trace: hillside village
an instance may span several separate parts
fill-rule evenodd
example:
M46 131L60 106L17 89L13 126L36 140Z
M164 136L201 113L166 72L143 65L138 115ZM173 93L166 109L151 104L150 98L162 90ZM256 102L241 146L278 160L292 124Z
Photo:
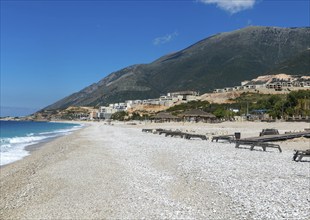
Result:
M120 112L126 112L128 115L146 113L154 115L159 112L164 111L170 107L193 101L207 101L211 103L230 103L234 99L245 93L276 94L286 94L291 91L304 90L310 90L310 76L295 76L283 74L279 74L277 75L268 75L259 77L248 81L244 81L238 86L215 89L212 93L208 93L200 95L195 91L187 91L171 92L154 99L138 100L125 100L124 102L112 103L106 106L92 107L73 107L73 106L63 110L47 110L35 114L34 116L36 120L96 120L110 119L113 114ZM231 109L235 112L238 112L238 109Z
M289 92L293 90L297 90L301 89L308 88L310 87L310 76L296 76L284 74L276 74L278 75L273 75L259 76L258 78L248 81L243 81L240 86L229 87L217 89L214 90L214 93L220 93L234 91L255 90L259 92L271 93L279 91L282 92Z

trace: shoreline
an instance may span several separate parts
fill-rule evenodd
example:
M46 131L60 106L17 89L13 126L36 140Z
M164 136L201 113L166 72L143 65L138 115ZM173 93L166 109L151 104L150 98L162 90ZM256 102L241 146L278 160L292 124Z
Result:
M29 142L20 143L24 145L26 145L22 147L22 151L23 151L29 155L26 155L15 160L2 165L0 165L0 168L8 165L9 164L14 163L17 161L22 160L26 157L30 156L33 151L37 150L45 144L45 143L52 142L53 140L63 136L65 136L73 132L82 128L87 125L80 123L74 123L66 121L60 122L52 122L52 121L48 123L57 123L74 125L73 127L66 131L65 131L61 128L57 130L51 130L50 133L55 133L51 136L45 136L43 137L45 138L34 141L27 143ZM34 135L34 137L41 137L41 133L37 133L39 134ZM26 134L25 136L20 136L15 138L23 138L28 137ZM75 126L81 126L79 127L81 128L76 127ZM20 122L25 122L23 121L17 121ZM58 132L61 130L62 130L62 132ZM24 121L27 122L29 121Z
M25 151L29 152L29 155L26 156L18 160L10 162L10 163L2 165L0 165L0 172L1 170L1 169L9 165L17 162L21 160L23 160L27 157L31 156L32 153L38 150L43 147L44 147L44 145L48 143L53 141L55 139L62 137L61 135L60 137L48 138L50 140L40 142L40 143L33 144L25 146L24 149Z
M41 152L39 151L44 151L44 149L46 146L53 145L58 140L71 135L85 128L86 126L80 129L72 131L72 133L66 135L62 135L54 137L47 138L35 144L31 144L24 147L24 150L30 153L26 156L20 159L4 165L0 166L0 171L5 168L9 166L20 166L18 165L14 165L17 163L26 163L21 161L28 160L26 161L30 160L31 162L33 154L36 154Z
M110 125L94 122L66 136L59 137L33 150L32 154L19 161L0 168L2 195L0 199L0 219L59 219L138 218L206 218L210 219L263 218L289 218L298 216L302 219L308 217L307 201L309 194L308 190L310 177L308 172L309 162L293 162L291 159L294 147L310 147L309 139L281 142L282 154L272 150L266 152L243 149L235 149L233 144L165 137L161 135L142 133L140 128L161 127L174 129L179 128L200 132L231 131L238 129L245 135L255 135L265 124L240 123L236 124L229 123L213 125L209 124L182 125L174 123L160 124L146 124L128 125L122 122ZM280 130L297 129L303 130L307 123L296 125L288 123L282 124L276 124Z

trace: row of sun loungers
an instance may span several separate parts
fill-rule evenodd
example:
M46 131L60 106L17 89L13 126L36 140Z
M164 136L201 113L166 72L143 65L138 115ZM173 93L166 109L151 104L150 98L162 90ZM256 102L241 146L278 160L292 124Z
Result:
M165 134L166 137L169 136L173 137L178 136L182 138L189 139L194 138L198 138L202 140L207 140L207 139L206 135L202 135L196 134L187 133L179 131L171 131L163 130L165 131L160 131L159 134L162 135L160 134Z
M237 133L233 134L221 135L212 136L211 140L213 143L214 139L217 143L220 140L226 141L230 143L235 143L235 148L242 148L239 146L243 145L250 146L250 151L254 150L254 148L259 147L264 151L268 148L278 149L281 154L282 150L279 144L268 143L274 141L286 140L298 137L305 137L310 138L310 131L279 134L266 134L269 129L265 129L261 132L259 137L256 137L240 139L240 132L238 136ZM206 135L188 133L177 130L175 131L160 129L142 129L142 132L158 134L160 135L163 134L167 137L167 136L176 137L180 137L186 139L198 138L202 140L206 140L208 139ZM310 157L310 149L305 151L299 150L295 150L293 158L294 161L301 161L303 157ZM264 134L264 130L266 131Z
M207 139L206 135L194 134L184 132L180 131L175 131L160 129L142 129L142 132L158 134L160 135L163 134L167 137L168 136L175 137L179 137L187 139L198 138L202 140L207 140Z
M281 154L282 150L278 144L273 144L268 142L270 142L287 140L295 138L304 137L309 138L310 136L310 132L306 130L302 132L292 132L283 134L279 134L279 132L275 129L265 129L261 132L259 137L245 138L243 139L235 140L236 145L234 146L238 149L240 145L249 145L251 150L255 149L253 148L256 147L262 147L263 151L266 151L266 148L274 148L278 149ZM307 155L305 154L300 154L303 155Z

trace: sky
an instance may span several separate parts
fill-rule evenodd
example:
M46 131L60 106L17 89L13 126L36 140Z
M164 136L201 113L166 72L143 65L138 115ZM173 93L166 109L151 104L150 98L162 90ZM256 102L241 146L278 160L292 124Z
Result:
M40 0L30 1L0 0L1 6L1 116L12 115L26 115L53 103L98 81L113 72L134 64L149 63L164 55L183 49L205 38L218 33L231 31L249 26L303 27L309 26L310 0L178 0L134 0L121 1L115 0L78 1L68 0Z

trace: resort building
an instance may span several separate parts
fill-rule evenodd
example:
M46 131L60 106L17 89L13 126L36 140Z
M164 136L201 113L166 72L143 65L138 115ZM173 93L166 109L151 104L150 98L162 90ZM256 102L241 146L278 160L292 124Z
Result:
M261 76L257 78L250 81L245 81L241 82L241 86L236 86L232 88L228 87L220 89L214 89L213 93L219 93L235 91L239 91L246 90L244 91L253 90L258 91L266 89L268 90L279 91L291 91L291 89L297 90L298 89L310 89L310 77L306 76L294 76L283 74L279 74L277 75L273 75Z
M110 104L109 106L105 107L106 106L102 106L99 108L98 117L100 119L110 119L112 115L113 114L120 111L124 111L125 110L125 106L120 106L119 104L115 105L117 104Z
M233 91L233 88L231 87L227 87L223 89L225 90L223 91L228 92Z
M179 100L186 101L192 101L197 100L197 99L199 95L199 93L195 91L178 91L180 92L175 92L167 93L168 98L169 97L176 98Z
M310 79L300 79L302 80L292 82L293 86L298 87L305 87L309 88L310 86Z
M133 108L137 106L142 104L144 102L141 100L127 100L125 101L126 109L127 110L131 108Z
M153 99L137 100L126 100L124 104L126 106L126 110L133 108L139 105L157 105L166 106L168 107L173 105L179 101L183 101L185 102L197 100L199 99L199 93L194 91L183 91L179 92L167 93L167 95L159 96L161 97ZM114 107L115 109L115 105L110 107Z
M159 99L146 99L148 100L143 100L142 103L144 105L159 105Z
M99 111L94 111L96 110L92 111L89 113L89 120L95 120L99 118L98 114L99 116Z
M214 89L213 93L221 93L225 92L224 89Z

